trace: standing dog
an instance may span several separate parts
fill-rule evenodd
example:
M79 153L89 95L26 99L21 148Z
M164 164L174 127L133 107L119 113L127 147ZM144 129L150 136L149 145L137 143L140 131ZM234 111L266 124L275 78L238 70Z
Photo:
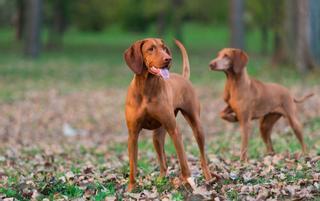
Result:
M245 67L248 61L248 57L246 53L239 49L226 48L220 51L215 59L210 62L210 69L217 71L224 71L227 78L224 91L224 100L228 105L220 114L221 118L230 122L237 122L239 121L241 129L241 160L247 161L248 142L251 129L251 119L260 119L260 131L268 153L273 153L274 151L271 140L271 130L278 119L283 116L288 119L289 123L293 130L301 145L303 153L306 153L306 147L303 140L302 127L297 117L296 110L296 104L301 102L314 94L309 94L300 100L296 100L285 87L274 83L263 83L255 79L250 78Z
M170 74L169 71L172 58L170 51L161 39L153 38L149 38L136 42L124 52L124 58L128 66L135 74L133 79L128 89L127 97L125 107L126 121L128 129L128 149L130 168L130 173L128 191L131 191L135 186L135 176L137 168L137 144L139 133L142 129L146 129L153 130L153 142L158 158L160 165L160 175L165 177L167 169L166 159L164 147L166 131L168 132L173 141L179 161L181 169L182 177L187 182L191 176L186 157L180 132L175 119L176 115L180 111L188 122L192 129L198 145L200 152L201 165L204 175L207 180L211 179L211 175L208 168L204 148L204 136L200 121L200 106L194 90L189 79L190 70L187 53L183 45L177 39L175 42L182 52L183 60L183 71L182 76L174 73Z

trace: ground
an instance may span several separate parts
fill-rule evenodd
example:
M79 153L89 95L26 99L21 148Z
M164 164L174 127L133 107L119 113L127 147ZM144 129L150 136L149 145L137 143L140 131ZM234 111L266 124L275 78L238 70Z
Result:
M126 193L128 178L127 134L125 124L123 110L125 93L125 89L107 89L99 91L74 92L67 94L62 94L53 89L46 92L37 92L29 93L21 100L9 104L5 103L0 106L1 115L0 124L1 129L0 174L0 194L4 197L15 197L21 200L49 198L54 199L89 198L93 200L102 200L106 197L112 199L134 200L141 197L158 198L172 200L183 200L191 196L196 199L189 189L179 183L179 167L176 157L174 147L167 137L166 150L169 166L169 176L165 178L159 178L159 169L152 143L150 132L144 131L141 135L139 143L139 163L138 187L135 193ZM273 156L264 156L264 147L256 126L251 137L249 153L251 159L248 164L239 163L239 152L240 136L237 124L233 124L222 121L217 115L219 110L224 104L220 99L217 90L200 87L196 87L202 104L202 122L206 135L206 149L211 171L220 176L220 180L214 179L209 182L205 182L201 174L197 147L190 130L182 117L178 117L179 125L182 131L190 167L200 189L198 199L217 197L222 199L238 200L258 198L290 199L310 199L319 196L320 188L320 150L320 140L319 136L320 122L318 105L320 101L320 97L313 97L308 103L299 108L300 118L305 126L305 138L310 152L307 157L301 157L299 144L284 119L279 122L274 130L273 141L277 154ZM303 93L300 88L292 88L293 93L299 95ZM314 87L309 89L320 93L320 87Z
M133 41L146 35L127 35L115 34L111 31L92 35L85 33L81 34L67 33L64 50L60 54L54 51L45 53L40 59L34 61L26 59L16 52L20 45L10 47L13 38L10 31L1 31L0 41L5 49L0 57L0 199L9 200L15 199L22 200L86 200L221 200L320 200L320 99L319 72L302 75L293 70L291 66L282 66L272 67L267 58L255 53L257 43L249 41L250 60L248 66L249 74L264 81L274 81L287 86L295 97L300 97L312 91L316 95L299 106L299 118L304 126L304 138L308 146L309 154L301 157L299 144L284 118L279 121L273 131L272 137L276 153L273 157L265 155L265 147L259 135L258 122L254 122L254 128L250 139L249 162L245 164L239 162L240 137L239 126L220 119L218 115L224 104L221 97L225 79L223 74L209 71L207 66L227 37L224 29L218 29L213 34L206 28L195 28L190 25L187 30L201 30L197 33L186 36L186 45L190 55L191 67L191 78L201 103L201 120L206 136L206 150L211 171L220 177L208 182L204 181L200 168L198 150L190 129L182 116L178 115L178 124L182 132L188 159L198 190L192 194L191 190L180 182L179 175L180 171L174 148L168 136L166 140L166 151L170 173L164 178L159 178L159 168L152 142L150 131L143 131L139 139L138 186L134 193L126 193L128 175L127 134L124 117L124 104L127 86L133 75L122 60L122 51ZM174 52L173 72L181 72L181 60L178 52Z

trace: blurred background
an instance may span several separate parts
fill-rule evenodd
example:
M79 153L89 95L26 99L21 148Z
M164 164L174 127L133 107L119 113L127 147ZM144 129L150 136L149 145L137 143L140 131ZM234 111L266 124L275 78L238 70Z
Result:
M225 47L236 47L244 49L249 55L248 72L253 76L264 81L274 81L289 87L296 96L301 96L310 91L318 91L320 68L320 0L227 0L165 0L161 1L143 0L0 0L0 109L3 115L0 120L0 136L9 136L16 135L18 139L33 139L18 136L43 134L55 136L61 132L72 135L81 133L100 134L120 133L126 135L126 127L124 122L123 111L126 89L134 74L127 68L123 59L123 53L134 41L147 37L162 37L173 51L174 63L172 71L181 72L181 56L173 42L174 37L181 40L187 48L191 64L191 79L199 92L204 106L209 100L219 101L214 105L210 104L207 109L209 116L208 124L215 120L217 108L223 108L221 98L225 77L223 73L208 71L208 62L214 58L219 50ZM312 117L317 115L318 111L310 106ZM207 132L214 132L217 127L213 125ZM221 125L222 120L215 123Z

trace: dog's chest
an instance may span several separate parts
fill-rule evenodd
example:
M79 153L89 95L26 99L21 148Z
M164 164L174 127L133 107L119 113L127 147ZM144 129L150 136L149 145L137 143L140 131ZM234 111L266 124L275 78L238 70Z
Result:
M239 106L237 105L244 100L242 99L244 99L242 95L237 92L233 91L230 90L228 93L229 95L227 100L226 101L231 107L232 108L234 109Z
M155 129L160 127L161 125L160 121L157 119L165 119L164 116L165 116L169 113L168 109L168 105L164 104L164 102L167 102L162 100L162 101L157 98L148 98L143 101L142 116L143 121L142 122L142 127L146 129Z
M155 119L147 113L146 113L143 118L142 123L142 128L146 129L150 129L151 130L159 128L161 125L161 123Z

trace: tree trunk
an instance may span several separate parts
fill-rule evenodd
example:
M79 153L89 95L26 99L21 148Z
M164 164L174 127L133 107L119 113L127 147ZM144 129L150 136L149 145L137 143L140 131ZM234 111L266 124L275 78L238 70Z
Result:
M26 17L25 38L25 52L26 56L34 58L38 56L40 54L41 38L41 22L42 0L25 0L26 4Z
M239 48L243 49L244 47L244 23L243 18L244 8L244 4L243 0L231 0L230 3L230 23L231 35L231 39L230 43L231 47Z
M175 14L173 18L173 24L174 34L176 38L182 42L183 42L182 29L182 21L183 15L181 7L183 3L183 0L173 0L173 11Z
M284 27L286 36L285 39L285 48L287 53L288 59L292 65L295 61L295 51L296 47L297 31L298 30L297 23L297 5L296 0L285 0L285 7L286 9L284 21Z
M298 27L297 32L297 39L296 58L296 62L298 70L303 73L307 72L315 66L314 63L311 53L310 42L310 37L309 33L310 29L310 18L309 13L310 9L309 4L309 0L298 0L296 1L298 10L297 17L298 15L297 24Z
M285 49L285 45L284 34L283 30L277 30L276 32L275 30L274 41L274 52L272 60L272 64L275 65L279 64L280 63L287 63L287 57Z
M285 32L285 30L284 26L285 22L284 17L285 19L285 4L284 0L278 0L276 5L275 3L274 8L274 18L272 19L273 23L274 31L274 46L272 62L274 66L280 63L287 63L288 61L288 56L286 52L285 37L286 37Z
M166 22L165 18L166 18L165 12L163 11L164 10L160 11L157 17L157 32L159 36L163 36L165 31L165 26Z
M310 3L309 7L310 9L310 25L311 31L310 35L311 47L312 55L315 60L317 64L317 67L320 67L320 1L318 0L311 0L309 1Z
M66 5L64 5L68 2L61 0L56 0L54 1L53 2L53 14L52 18L51 31L49 32L49 36L47 46L48 48L52 48L56 49L57 48L61 48L62 46L63 35L65 31L66 27L67 18L66 17Z
M21 41L23 37L24 27L24 19L25 13L24 15L25 8L25 4L24 0L17 0L16 3L17 12L16 17L15 23L16 31L16 40Z
M267 55L268 53L268 48L269 38L268 27L266 25L262 25L260 28L261 34L261 52L263 55Z

